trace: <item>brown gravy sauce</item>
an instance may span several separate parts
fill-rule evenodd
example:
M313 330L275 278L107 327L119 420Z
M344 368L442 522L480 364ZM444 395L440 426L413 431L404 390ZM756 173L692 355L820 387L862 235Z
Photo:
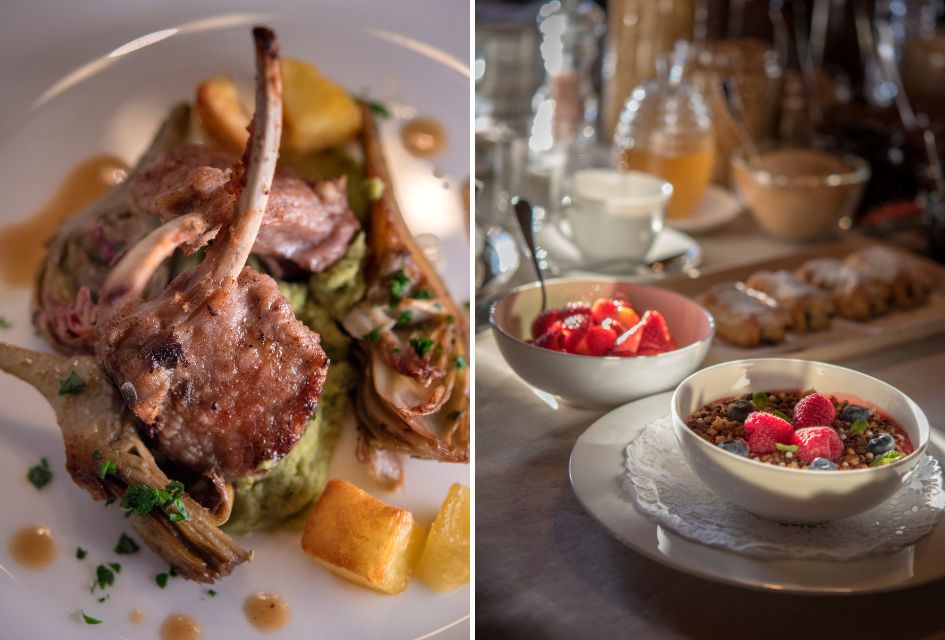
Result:
M192 618L184 614L170 614L160 627L159 633L162 640L199 640L202 636L202 630L199 624Z
M259 631L274 631L283 627L288 622L290 611L289 606L278 594L263 592L258 592L247 597L244 603L244 611L248 621Z
M50 564L55 556L55 541L50 528L42 525L32 525L18 530L11 539L9 545L9 550L12 557L17 563L26 568L34 570L42 569Z
M110 155L96 155L81 162L71 170L51 197L34 215L23 221L0 228L0 279L10 285L22 287L31 285L35 278L37 268L44 254L46 241L63 220L100 198L113 186L124 179L129 168L122 160Z
M444 127L434 119L420 117L405 123L401 130L401 139L408 152L420 158L430 158L438 155L446 149L448 139Z

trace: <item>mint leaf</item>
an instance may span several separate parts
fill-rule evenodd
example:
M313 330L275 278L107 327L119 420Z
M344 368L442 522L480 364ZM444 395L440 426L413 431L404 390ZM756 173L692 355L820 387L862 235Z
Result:
M781 411L776 409L772 409L769 413L778 417L786 421L790 422L790 420L786 414Z
M868 429L869 425L868 422L861 419L857 419L851 426L849 432L852 434L856 435L864 433Z
M752 401L757 409L762 410L766 407L768 399L768 394L764 392L756 392L752 397Z
M870 468L892 463L902 457L901 451L896 450L891 450L879 456L875 457L873 461L869 463Z
M778 451L787 452L792 452L792 453L797 451L799 447L798 445L789 445L780 443L776 443L775 446Z

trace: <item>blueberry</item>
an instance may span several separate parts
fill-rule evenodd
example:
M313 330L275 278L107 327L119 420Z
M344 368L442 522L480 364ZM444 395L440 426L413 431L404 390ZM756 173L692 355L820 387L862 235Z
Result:
M883 433L878 436L870 440L868 444L867 450L875 456L880 455L895 449L896 443L894 437L887 433Z
M742 400L738 400L730 405L727 414L728 419L740 422L744 422L748 416L755 411L755 407L750 401Z
M858 420L869 421L870 413L868 409L859 405L849 404L842 411L840 415L841 419L850 423L852 423Z
M828 459L821 457L817 457L812 460L809 466L810 469L820 471L837 470L837 465Z
M748 457L749 453L749 450L747 446L742 440L731 439L722 442L719 446L723 449L727 451L743 457Z

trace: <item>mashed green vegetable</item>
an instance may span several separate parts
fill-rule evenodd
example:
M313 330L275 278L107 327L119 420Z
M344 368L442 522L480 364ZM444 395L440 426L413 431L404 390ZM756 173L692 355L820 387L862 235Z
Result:
M247 479L236 483L232 514L224 528L237 533L298 524L310 505L320 496L326 483L329 463L345 417L351 413L350 393L356 382L355 370L348 361L352 340L341 330L338 321L350 307L363 297L365 289L363 266L367 253L364 234L360 233L352 242L345 257L323 273L312 275L308 282L279 282L280 290L292 306L297 317L321 336L321 343L331 361L324 388L319 400L315 416L311 419L304 435L288 454L259 479Z

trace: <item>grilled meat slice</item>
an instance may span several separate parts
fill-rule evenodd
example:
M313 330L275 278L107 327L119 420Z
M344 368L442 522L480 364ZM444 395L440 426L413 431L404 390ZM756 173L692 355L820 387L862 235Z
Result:
M152 216L133 212L129 201L128 184L143 167L154 162L162 153L184 143L189 133L190 110L185 104L174 108L152 142L149 149L131 172L132 177L116 186L102 199L64 222L49 241L47 253L40 268L33 300L33 320L38 332L56 350L63 353L92 353L97 336L93 325L95 304L99 290L119 256L159 225ZM170 267L162 266L156 270L144 292L145 297L152 296L165 287L170 279Z
M349 311L343 325L358 341L358 352L366 376L357 392L356 405L363 442L359 449L359 459L372 465L372 473L389 485L397 467L388 456L369 456L367 448L375 448L449 462L467 462L469 454L468 344L465 315L459 311L439 277L415 243L399 211L370 109L365 108L362 137L367 175L385 184L382 197L371 204L367 238L372 252L368 273L369 288L365 299Z
M265 215L252 252L264 260L277 272L301 270L317 273L337 262L344 254L359 225L349 207L344 178L309 182L289 169L279 169L274 178ZM229 183L227 170L237 159L230 154L206 145L186 145L167 152L130 181L131 200L136 210L159 216L165 221L192 212L200 212L223 223L221 217L233 213L237 194L226 187Z
M126 410L119 394L106 378L95 359L90 356L67 357L35 352L0 343L0 368L34 386L46 399L55 411L65 445L67 469L75 482L97 500L120 500L129 486L137 484L163 488L170 482L137 434L134 417ZM234 567L249 559L249 553L218 528L219 518L185 495L184 505L188 513L188 520L173 523L163 511L153 510L146 516L131 515L131 523L144 542L167 561L183 577L208 584L230 573ZM84 390L74 395L59 394L60 382L72 373L78 375L85 383ZM100 461L111 460L117 464L114 473L101 477L98 470Z
M232 480L259 472L261 463L278 460L298 441L316 407L329 363L317 335L300 322L272 279L245 266L263 218L277 160L281 129L281 78L274 35L268 30L254 29L257 53L257 102L252 134L243 160L229 171L225 189L238 197L237 213L213 217L192 213L175 218L146 237L116 265L102 289L97 318L99 337L95 354L124 397L131 412L145 424L160 454L193 472L217 474L224 480ZM178 246L190 242L202 243L217 234L202 263L179 275L164 292L149 302L140 300L141 287L151 269Z

